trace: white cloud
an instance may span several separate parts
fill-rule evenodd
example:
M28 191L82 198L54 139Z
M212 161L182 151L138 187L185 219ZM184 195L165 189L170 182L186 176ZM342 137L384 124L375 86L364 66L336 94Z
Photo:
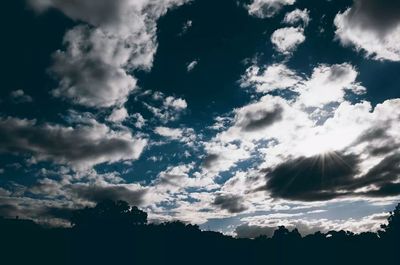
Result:
M183 35L192 27L193 23L193 21L191 20L187 20L189 21L186 21L183 25L181 33L178 35Z
M275 90L288 89L298 93L297 103L309 107L322 107L327 104L335 102L339 103L343 101L346 93L350 91L356 94L361 94L365 92L365 88L361 84L356 81L358 74L357 70L351 65L347 63L342 64L328 65L323 64L314 68L311 76L306 78L289 69L283 64L274 64L269 66L262 72L258 66L253 66L247 69L246 74L242 77L241 84L242 87L254 86L257 92L266 93L271 92Z
M212 141L204 144L207 154L207 156L203 158L203 173L208 175L211 177L215 177L221 172L227 171L233 167L240 161L250 158L249 147L228 143L224 143L221 141Z
M330 65L320 65L314 68L313 73L310 77L303 77L281 64L273 64L262 71L256 66L250 67L242 79L242 86L254 85L257 92L266 93L284 89L292 90L298 95L289 100L278 96L265 95L258 100L233 111L234 117L230 125L226 125L224 130L219 133L209 142L205 144L207 153L213 158L209 161L207 170L214 175L232 168L239 162L250 158L252 153L259 149L257 157L264 158L266 162L262 163L261 167L271 167L292 156L311 155L334 148L344 148L357 136L356 132L363 129L355 125L350 126L346 124L335 129L326 130L323 126L317 126L316 117L321 118L320 113L328 104L345 102L345 94L351 91L357 93L364 92L363 87L356 82L357 72L350 64ZM324 114L326 118L322 118L322 123L331 116L336 115L334 110ZM309 107L317 108L314 112L306 111ZM264 144L259 147L259 140Z
M175 128L161 127L161 126L155 128L154 132L164 137L170 138L174 140L178 140L179 139L183 136L183 132L182 129L177 128L173 129Z
M159 135L170 139L171 140L177 140L183 143L185 143L189 145L195 145L196 135L193 129L189 128L172 128L161 126L159 126L154 129L154 133L158 134Z
M165 0L156 2L149 0L138 1L132 0L101 1L95 0L87 0L68 2L57 0L30 0L31 5L37 10L41 11L51 8L56 8L72 19L89 24L93 27L79 25L67 32L63 42L67 48L63 51L57 51L54 55L54 63L51 69L59 79L59 85L53 92L54 96L67 99L77 104L99 108L123 104L127 99L128 95L136 88L136 79L129 74L134 69L151 69L153 58L157 48L156 35L156 22L158 18L167 12L168 8L182 4L185 0Z
M297 90L300 94L298 101L307 106L316 107L320 107L326 104L334 102L343 102L346 91L352 91L355 93L361 93L365 92L365 88L358 84L356 80L358 74L355 68L351 64L343 63L345 64L327 65L321 65L315 68L314 69L311 77L302 84L298 86Z
M135 127L140 129L145 125L146 121L140 113L136 113L132 115L132 118L136 119L136 122L134 124Z
M164 101L164 106L168 108L169 107L170 107L176 110L183 110L187 108L187 104L186 100L185 100L181 98L175 98L171 96L167 97L166 97Z
M66 51L58 51L53 55L54 61L51 70L60 77L60 82L58 87L51 92L54 96L68 99L77 104L93 107L109 107L125 103L129 94L136 88L136 79L127 73L124 68L128 61L131 55L131 51L121 40L109 37L100 29L91 29L85 26L78 26L67 32L64 38L64 42L67 48Z
M290 12L285 15L283 22L289 24L294 25L298 23L302 23L302 26L305 27L309 24L310 21L309 10L306 9L302 10L298 9L294 9L296 10Z
M387 213L378 213L356 219L349 218L351 219L337 220L296 218L296 215L281 215L283 214L276 215L256 216L240 219L245 223L237 227L235 232L238 237L254 238L261 235L265 235L269 237L273 237L273 233L277 228L277 227L282 225L291 230L292 229L297 228L302 236L306 236L304 235L312 234L318 231L325 233L332 231L350 231L355 233L370 232L375 232L379 230L381 224L386 223ZM293 217L290 219L286 218L288 217Z
M282 28L275 31L274 32L271 37L271 41L274 45L276 50L281 53L288 55L293 53L293 52L298 48L296 47L305 41L304 31L302 28L298 27L285 27L287 28Z
M191 72L197 65L198 64L198 60L195 60L191 62L187 65L187 72Z
M171 121L174 121L180 118L181 114L187 109L187 103L185 99L180 98L176 98L172 96L166 97L163 93L159 92L153 92L152 98L156 101L161 101L162 106L156 107L151 105L143 101L144 106L157 118L163 123L165 124Z
M221 172L234 168L240 162L255 158L261 161L245 169L240 169L246 172L247 179L253 179L247 182L235 177L233 183L226 192L237 194L246 194L246 201L249 205L248 209L252 210L258 205L262 205L260 197L265 201L273 197L267 193L254 193L254 183L262 187L263 178L259 179L260 169L264 169L268 172L286 161L290 161L296 158L308 158L321 155L325 159L335 159L335 153L353 154L361 161L355 166L358 170L357 177L365 177L369 170L377 166L381 168L392 160L394 164L397 158L395 151L400 144L400 139L395 133L400 128L400 124L392 119L397 116L399 99L388 100L372 108L371 103L366 101L352 103L346 100L346 96L350 93L361 93L366 90L356 80L358 74L355 68L348 63L336 65L320 65L314 68L313 73L310 77L303 77L299 75L289 80L300 80L291 87L287 87L298 95L289 99L278 96L267 95L233 111L234 117L230 125L220 132L209 142L204 144L208 155L205 159L205 168L204 172L216 176ZM274 87L273 79L268 79L262 71L257 79L250 74L246 76L263 91L271 91L268 86L263 87L262 80ZM386 196L384 192L380 193L376 187L366 185L358 190L352 190L362 197L371 195L377 197ZM279 67L285 78L289 71L282 71L283 67ZM392 179L387 179L388 185L395 185ZM275 89L283 89L288 85L283 85ZM260 70L247 72L259 74Z
M268 18L272 17L278 13L284 6L289 5L293 5L295 2L295 0L253 0L252 3L247 6L248 11L250 15L255 16L261 18Z
M246 74L242 77L241 84L242 87L254 86L257 92L264 93L270 92L279 89L286 89L294 87L303 79L293 71L289 69L286 65L282 64L274 64L269 66L263 71L257 66L252 66L246 70Z
M400 40L400 6L397 1L354 0L353 6L342 13L338 13L334 21L336 28L336 36L344 46L352 46L358 51L364 51L366 55L377 60L381 60L400 61L400 48L398 44Z
M112 112L107 119L107 120L112 122L116 122L116 123L124 121L125 119L129 117L129 115L125 107L120 107L122 108L115 108Z

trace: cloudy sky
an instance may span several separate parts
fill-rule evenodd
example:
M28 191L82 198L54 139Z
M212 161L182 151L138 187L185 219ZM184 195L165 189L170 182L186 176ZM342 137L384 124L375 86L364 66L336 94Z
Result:
M107 199L122 199L147 211L153 222L177 220L199 224L203 228L243 237L252 237L262 234L270 235L276 226L298 227L303 235L318 230L346 229L356 232L377 229L400 198L400 45L400 2L389 0L356 0L340 1L318 0L72 0L6 0L3 17L7 21L1 46L3 70L0 98L0 216L18 216L52 224L65 224L69 211Z

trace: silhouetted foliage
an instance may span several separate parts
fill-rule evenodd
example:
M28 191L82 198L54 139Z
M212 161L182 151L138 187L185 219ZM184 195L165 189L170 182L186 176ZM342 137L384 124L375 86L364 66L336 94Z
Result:
M119 201L115 202L111 200L106 200L99 203L93 208L87 208L75 211L71 218L71 223L74 227L79 228L83 227L87 228L91 228L101 226L107 226L117 228L125 228L130 227L134 225L143 225L147 223L147 213L140 210L136 207L130 207L128 203L124 201Z
M400 204L398 204L395 209L394 211L390 212L390 216L388 218L388 224L384 224L380 226L384 231L384 233L381 233L382 236L391 238L396 239L400 241Z
M209 231L201 231L197 225L186 224L178 221L156 224L147 224L147 214L136 207L130 207L125 201L102 201L94 207L73 211L70 228L54 228L44 227L29 220L0 218L0 264L12 265L27 264L54 265L130 264L257 264L399 264L398 256L400 223L400 203L390 215L387 222L378 233L369 232L358 234L346 231L331 231L327 233L318 232L302 237L297 229L289 230L283 226L278 227L271 239L261 235L255 239L239 239Z

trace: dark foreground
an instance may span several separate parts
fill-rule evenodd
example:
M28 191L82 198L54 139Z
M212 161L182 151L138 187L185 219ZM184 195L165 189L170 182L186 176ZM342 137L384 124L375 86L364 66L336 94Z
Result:
M130 208L126 203L106 201L94 207L76 211L71 216L72 228L46 228L26 220L0 218L0 264L8 265L31 264L35 265L90 264L206 264L354 264L400 264L400 203L389 218L389 224L383 226L379 233L364 233L357 235L345 231L313 234L302 238L296 230L290 231L283 227L278 228L271 239L262 237L255 239L237 239L214 232L202 232L198 227L177 222L154 225L147 225L147 214L134 207Z

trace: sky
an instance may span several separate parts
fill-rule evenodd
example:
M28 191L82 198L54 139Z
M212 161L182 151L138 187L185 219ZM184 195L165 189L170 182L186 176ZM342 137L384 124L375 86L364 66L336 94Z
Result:
M152 222L179 220L199 225L203 230L212 230L239 237L255 237L261 234L270 235L277 226L297 227L303 235L315 232L346 229L355 232L376 231L400 199L400 75L400 2L385 0L252 0L246 1L224 0L18 0L4 2L2 54L2 88L0 92L0 216L27 218L51 225L68 225L67 217L72 210L92 205L105 199L124 200L147 211Z

